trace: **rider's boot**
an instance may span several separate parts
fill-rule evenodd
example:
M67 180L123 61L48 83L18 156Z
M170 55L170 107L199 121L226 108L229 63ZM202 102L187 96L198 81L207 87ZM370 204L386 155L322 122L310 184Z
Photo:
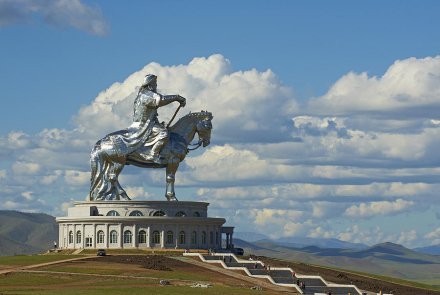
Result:
M158 141L152 148L150 154L144 158L155 163L160 164L164 161L163 160L160 156L160 151L163 145L163 143L162 141Z

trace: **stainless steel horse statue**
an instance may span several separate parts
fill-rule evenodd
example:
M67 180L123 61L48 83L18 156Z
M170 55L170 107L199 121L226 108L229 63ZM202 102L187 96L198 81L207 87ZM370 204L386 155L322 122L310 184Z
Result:
M89 195L89 201L102 200L130 200L126 193L119 183L118 177L125 165L132 165L145 168L166 168L166 198L170 201L177 201L174 189L175 175L181 161L183 161L190 149L188 148L197 133L199 138L197 145L205 147L210 143L212 125L211 121L213 117L211 113L206 111L187 114L180 119L172 126L168 128L169 136L169 140L163 147L160 152L160 162L152 161L150 157L151 146L142 145L137 149L127 154L121 151L127 150L123 140L124 134L130 134L129 129L119 131L109 134L97 142L94 147L91 154L91 187Z

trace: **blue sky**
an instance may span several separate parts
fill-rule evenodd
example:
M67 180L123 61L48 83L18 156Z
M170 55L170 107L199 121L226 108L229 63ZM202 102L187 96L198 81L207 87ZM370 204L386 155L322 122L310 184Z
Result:
M88 154L94 142L109 132L127 127L130 122L133 94L145 74L151 72L158 74L160 92L185 94L189 103L179 116L190 110L208 109L214 113L212 145L189 156L178 174L177 194L180 199L210 201L213 215L223 216L240 231L270 232L274 237L291 236L331 237L370 244L389 240L411 246L440 244L439 159L437 148L440 141L440 73L439 2L435 1L369 1L364 3L352 1L277 1L223 1L218 3L202 1L128 1L123 4L113 1L0 0L0 69L2 104L0 111L0 208L44 212L61 216L71 200L84 199L88 189ZM125 169L120 181L136 199L162 199L164 172ZM167 120L175 109L172 105L161 112L161 120Z

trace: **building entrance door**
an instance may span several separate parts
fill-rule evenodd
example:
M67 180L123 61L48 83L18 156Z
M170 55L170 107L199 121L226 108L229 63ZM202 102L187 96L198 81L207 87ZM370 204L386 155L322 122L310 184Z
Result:
M85 243L86 241L86 247L92 247L92 238L90 237L86 237Z

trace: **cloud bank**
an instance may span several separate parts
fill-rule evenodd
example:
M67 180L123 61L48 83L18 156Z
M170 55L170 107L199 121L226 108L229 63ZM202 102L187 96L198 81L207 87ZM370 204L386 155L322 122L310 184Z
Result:
M60 215L70 201L82 199L87 195L89 174L88 159L92 145L107 133L126 128L131 124L133 101L144 76L150 72L158 75L159 92L187 96L187 107L179 112L179 117L190 111L208 110L214 114L211 146L190 155L181 166L177 175L177 193L182 200L201 200L210 202L213 215L225 217L241 231L256 231L276 237L295 235L315 237L331 237L354 242L372 243L390 240L412 246L435 243L439 239L434 225L440 205L438 196L440 173L438 147L440 143L439 107L440 103L440 57L412 58L395 62L381 77L371 77L366 73L349 73L341 78L322 96L299 104L292 89L283 84L271 70L259 71L253 69L233 71L230 61L221 55L199 57L186 64L167 66L151 63L104 90L88 105L80 109L74 118L74 129L46 129L34 135L14 130L0 138L0 191L5 209L40 210ZM161 199L164 185L164 171L149 171L126 168L121 175L121 182L136 199ZM159 109L159 119L168 122L178 105L173 104ZM407 221L425 215L426 225L416 225ZM403 228L384 227L387 222L399 223Z
M41 21L48 25L61 29L72 27L93 35L103 36L107 34L108 30L108 25L98 7L93 7L86 5L79 0L2 0L0 3L0 27L20 23L30 24Z

